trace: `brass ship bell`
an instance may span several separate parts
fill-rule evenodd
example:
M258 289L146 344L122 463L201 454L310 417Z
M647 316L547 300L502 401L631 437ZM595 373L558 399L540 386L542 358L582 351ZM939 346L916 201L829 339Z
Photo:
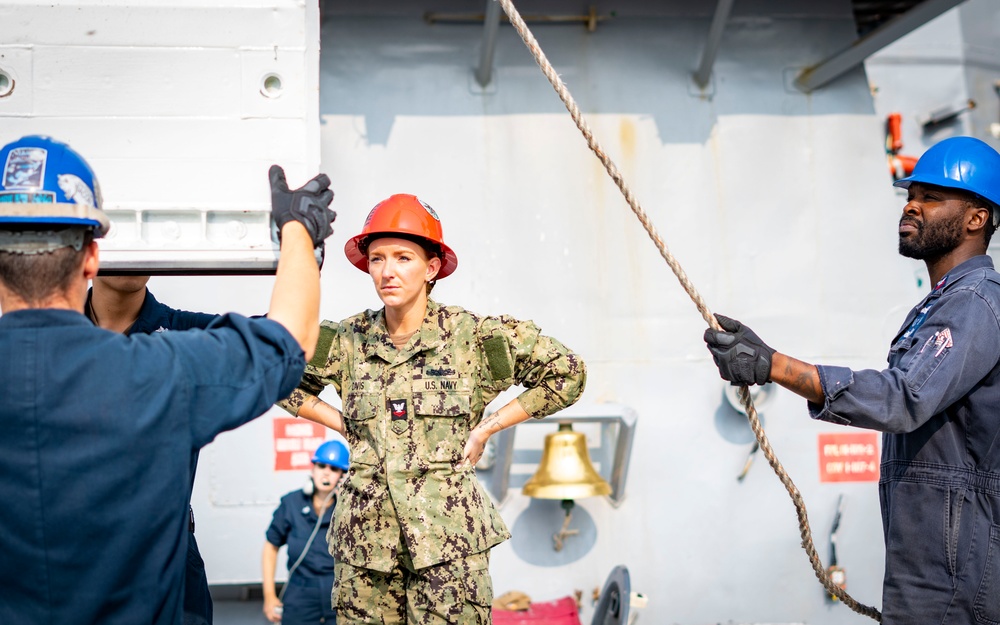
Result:
M611 487L595 470L590 459L584 434L573 431L570 423L560 423L559 430L546 436L541 460L537 471L523 486L522 493L533 498L560 499L565 515L561 529L553 535L554 551L561 551L566 538L578 534L579 530L569 528L574 499L611 494Z
M570 423L560 423L558 432L546 435L541 460L536 473L523 485L522 493L533 498L572 500L611 493L611 487L595 470L590 459L584 433L573 431Z

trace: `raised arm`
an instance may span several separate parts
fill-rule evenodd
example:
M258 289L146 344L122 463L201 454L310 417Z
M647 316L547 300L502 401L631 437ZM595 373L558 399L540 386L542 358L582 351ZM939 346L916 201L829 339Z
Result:
M319 270L313 252L313 242L305 228L297 222L293 221L286 224L282 229L281 255L279 261L268 314L268 318L281 324L293 335L305 353L306 360L312 358L318 336L319 308Z
M329 189L330 179L321 173L300 188L293 191L288 189L283 170L275 164L269 172L272 195L272 216L279 230L280 256L267 318L282 324L295 338L303 349L307 361L312 358L318 336L319 308L319 271L314 250L322 248L324 240L332 233L331 224L337 215L328 208L334 194Z

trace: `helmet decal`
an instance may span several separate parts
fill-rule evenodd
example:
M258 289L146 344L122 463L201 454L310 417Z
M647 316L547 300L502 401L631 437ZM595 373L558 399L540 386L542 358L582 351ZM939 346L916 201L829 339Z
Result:
M93 186L94 200L97 202L92 206L103 209L103 196L102 192L101 187L96 177L93 177Z
M417 202L418 201L423 207L435 220L440 221L440 219L432 207L418 198Z
M44 191L8 191L6 192L0 192L0 203L28 204L35 203L41 203L50 204L55 203L55 198L53 193Z
M58 185L65 195L67 199L77 204L82 204L88 206L96 206L94 194L85 182L77 176L72 174L60 174L58 177Z
M3 188L42 188L44 184L44 175L47 156L47 149L35 147L20 147L11 150L4 167L2 184Z

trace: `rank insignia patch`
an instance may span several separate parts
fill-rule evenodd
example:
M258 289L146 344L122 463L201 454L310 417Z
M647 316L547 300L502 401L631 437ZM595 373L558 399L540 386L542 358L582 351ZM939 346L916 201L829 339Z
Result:
M946 328L936 333L933 339L933 346L937 348L935 353L935 357L939 357L946 349L950 348L954 345L950 328Z
M389 408L391 415L392 421L401 420L405 420L407 417L407 399L389 399Z

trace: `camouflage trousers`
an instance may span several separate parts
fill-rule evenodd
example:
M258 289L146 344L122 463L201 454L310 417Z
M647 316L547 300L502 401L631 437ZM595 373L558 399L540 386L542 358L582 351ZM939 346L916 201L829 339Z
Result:
M409 554L405 552L400 555L395 568L387 573L350 565L338 561L335 566L335 580L332 593L332 603L337 612L337 625L491 625L492 582L489 573L489 552L485 551L418 570L413 569Z

